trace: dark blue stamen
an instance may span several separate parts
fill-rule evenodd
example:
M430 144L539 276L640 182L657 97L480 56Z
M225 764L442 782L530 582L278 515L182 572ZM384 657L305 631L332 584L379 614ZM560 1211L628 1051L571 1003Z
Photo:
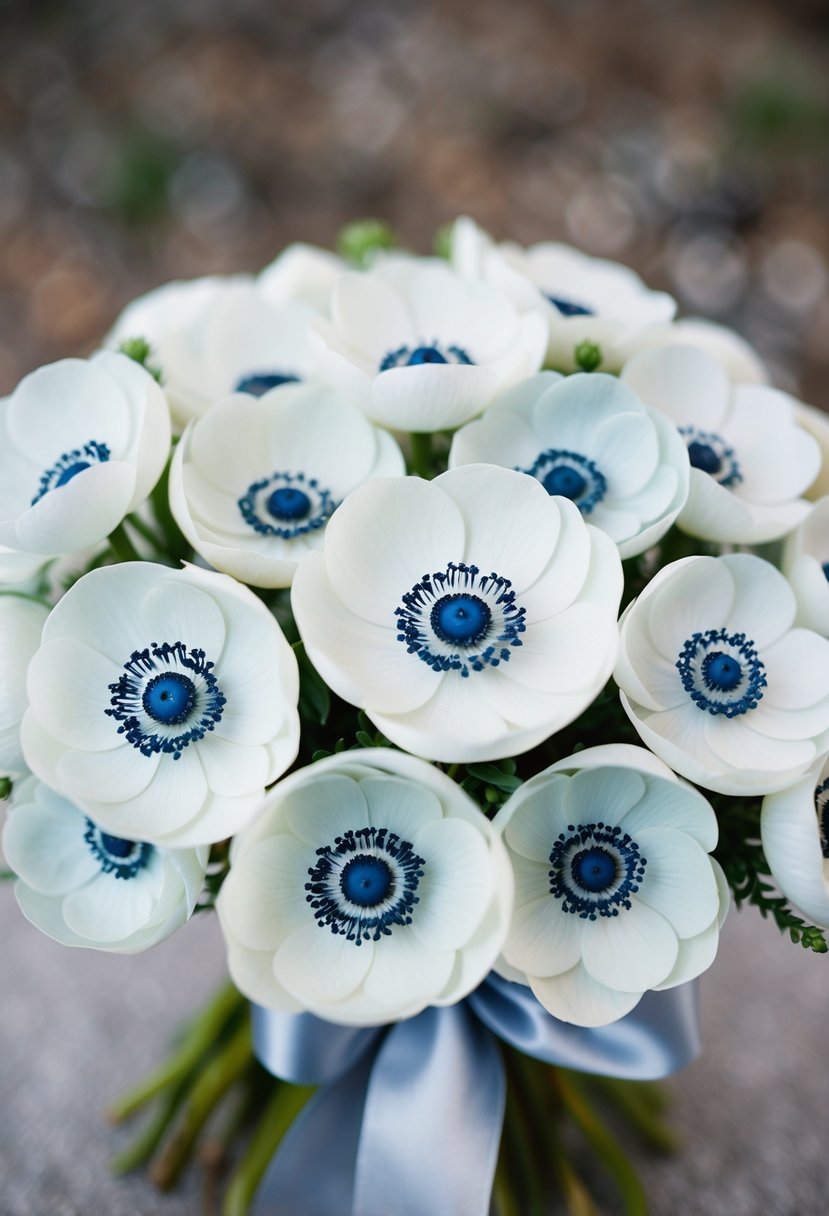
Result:
M816 787L814 796L815 806L818 822L821 851L824 858L829 860L829 777Z
M579 825L568 825L567 834L561 833L554 844L549 857L550 864L549 879L551 895L561 900L562 911L593 921L599 916L608 918L617 916L620 910L631 908L631 896L640 889L647 863L634 840L618 826L611 827L598 822Z
M139 871L148 865L154 853L154 849L152 845L110 835L101 831L91 819L86 818L85 823L84 839L93 855L100 863L101 872L114 874L117 879L130 879L135 877Z
M287 384L301 382L301 377L293 373L272 371L274 372L255 372L244 375L236 383L233 391L260 397L272 389Z
M412 910L419 901L416 888L424 874L425 861L415 853L412 844L385 828L366 827L349 831L335 838L334 844L316 849L318 861L308 872L310 881L305 884L306 898L318 923L359 946L364 941L377 941L391 933L394 925L409 925L412 920Z
M721 485L726 488L732 488L743 480L734 452L719 435L702 431L692 426L678 428L686 443L691 466L711 476Z
M103 712L120 723L118 732L144 755L171 754L174 760L179 759L183 749L213 730L221 719L226 701L213 673L214 664L207 660L204 650L186 647L182 641L153 645L143 650L132 652L118 681L109 685L110 707ZM173 733L167 733L166 727L184 727Z
M530 468L516 470L526 473L540 481L549 494L566 497L575 503L584 516L588 514L603 500L607 492L607 479L594 462L582 454L563 449L549 449L540 453Z
M426 574L402 598L402 604L395 609L398 641L406 645L407 651L430 665L436 672L457 671L464 677L509 660L511 648L522 645L521 635L526 631L526 610L516 604L511 581L494 572L482 576L477 566L450 562L445 570Z
M542 293L545 297L557 310L562 315L566 317L575 316L590 316L595 315L594 310L589 307L564 298L547 293Z
M403 346L386 354L381 361L379 367L380 372L402 367L429 364L459 364L470 365L474 362L463 348L454 344L445 346L436 340L430 343L422 343L415 347Z
M77 475L96 464L107 462L110 458L110 451L106 444L91 440L81 447L62 454L51 468L46 470L41 477L35 494L31 501L31 505L35 504L47 493L65 485Z
M321 487L315 478L307 478L304 473L276 472L269 476L255 481L237 502L242 518L258 535L279 537L284 540L290 540L324 527L338 505L328 490Z
M728 718L739 716L757 707L767 683L764 666L751 640L743 633L727 634L724 629L695 633L685 642L675 665L680 674L683 685L698 708L714 715L724 715Z

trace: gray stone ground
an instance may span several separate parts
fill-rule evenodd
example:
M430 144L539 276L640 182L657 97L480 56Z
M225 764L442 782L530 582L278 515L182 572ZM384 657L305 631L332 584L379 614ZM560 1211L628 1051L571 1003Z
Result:
M140 1176L115 1181L107 1171L107 1158L124 1142L123 1134L108 1127L102 1113L108 1101L141 1076L163 1052L173 1025L214 988L224 972L216 925L206 916L149 954L129 958L62 949L22 921L9 889L0 889L0 936L4 942L0 1014L0 1216L212 1216L214 1209L195 1170L175 1195L161 1197ZM829 1209L829 1161L825 1131L829 1092L825 1017L829 1006L829 959L816 958L779 939L777 931L754 915L743 914L730 919L719 957L703 986L704 1056L671 1084L673 1125L684 1141L684 1153L671 1159L638 1158L652 1198L652 1216L823 1216ZM616 1212L608 1203L603 1216Z

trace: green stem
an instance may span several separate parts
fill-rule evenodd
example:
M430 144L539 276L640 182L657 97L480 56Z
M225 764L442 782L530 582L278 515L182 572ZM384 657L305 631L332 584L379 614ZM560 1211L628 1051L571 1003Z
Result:
M234 1089L220 1109L216 1122L199 1147L199 1157L206 1170L218 1172L227 1160L243 1129L260 1109L263 1101L272 1088L273 1079L261 1069L253 1069Z
M518 1204L512 1172L507 1165L503 1147L494 1176L493 1196L499 1216L522 1216L521 1210Z
M137 1139L110 1162L110 1169L118 1175L129 1172L146 1164L154 1153L174 1117L187 1090L187 1082L186 1078L170 1086L164 1094L157 1108Z
M109 1117L114 1124L123 1121L169 1086L184 1080L189 1072L198 1066L232 1018L246 1005L245 1000L232 984L227 984L189 1025L178 1049L149 1076L115 1102L109 1111Z
M108 543L118 561L123 562L140 561L141 557L135 548L127 532L124 521L122 521L108 537Z
M434 466L432 450L432 441L433 437L431 432L410 432L411 454L412 471L419 476L427 480L431 479L434 474Z
M627 1216L647 1216L647 1204L642 1184L622 1148L593 1110L573 1074L558 1070L555 1075L555 1084L567 1110L581 1130L601 1162L613 1177L622 1195Z
M166 539L166 551L176 560L183 557L189 552L189 547L176 522L169 504L169 475L172 455L150 496L151 506L156 519Z
M650 1096L640 1091L639 1087L640 1083L613 1078L593 1077L590 1084L608 1099L634 1128L649 1147L666 1154L676 1152L678 1145L676 1139L654 1108Z
M538 1162L534 1135L537 1110L528 1111L531 1100L514 1051L507 1051L505 1057L509 1085L505 1118L505 1123L508 1133L508 1144L515 1161L523 1192L522 1216L545 1216L545 1199L543 1183L538 1172Z
M150 1171L151 1179L159 1189L167 1191L174 1185L188 1158L199 1133L218 1103L231 1087L252 1065L249 1018L245 1018L225 1045L213 1055L198 1073L184 1100L180 1121L173 1135L165 1145Z
M276 1084L274 1090L246 1152L233 1174L226 1190L222 1210L222 1216L246 1216L256 1189L270 1161L294 1120L314 1092L313 1087L293 1085L284 1082Z
M143 537L154 549L156 553L163 556L167 554L167 547L166 540L160 536L143 520L136 514L132 514L127 517L127 521L131 527Z

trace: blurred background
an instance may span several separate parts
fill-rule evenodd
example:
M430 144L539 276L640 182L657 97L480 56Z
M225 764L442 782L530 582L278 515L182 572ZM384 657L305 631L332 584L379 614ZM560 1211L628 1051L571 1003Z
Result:
M819 0L434 0L233 0L137 0L125 5L106 0L0 0L0 393L40 363L92 349L127 299L170 278L261 267L293 239L330 245L345 222L370 215L387 219L411 247L428 252L436 229L463 211L497 235L527 242L552 236L633 265L653 285L674 293L683 311L734 325L762 351L777 381L818 406L829 407L829 6ZM111 1182L105 1160L122 1138L106 1129L99 1112L120 1088L136 1080L162 1052L172 1025L217 983L224 964L213 926L201 924L137 960L63 951L27 927L5 888L0 891L3 979L0 983L0 1213L4 1216L73 1216L93 1210L112 1216L183 1216L213 1210L196 1174L174 1198L157 1198L143 1179ZM775 928L748 914L731 919L717 964L701 986L706 1055L671 1085L685 1152L671 1160L640 1159L658 1216L824 1216L829 1177L822 1125L829 1097L824 1042L828 963L780 939Z

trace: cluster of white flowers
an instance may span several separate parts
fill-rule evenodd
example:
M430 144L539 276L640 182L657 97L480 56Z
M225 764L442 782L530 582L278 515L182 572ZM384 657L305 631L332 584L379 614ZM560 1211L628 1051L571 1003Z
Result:
M235 984L261 1005L349 1024L377 1025L463 999L495 968L562 1020L597 1027L627 1014L645 993L690 981L711 964L730 897L723 870L712 856L730 796L755 809L770 869L785 895L819 926L829 922L829 428L816 411L769 385L761 361L736 334L697 319L674 320L675 304L627 269L548 241L526 249L498 242L464 217L451 228L448 259L376 250L361 269L328 251L292 245L262 272L169 284L130 304L90 360L68 359L31 373L0 407L3 469L0 526L0 778L14 787L2 841L24 915L64 944L130 952L150 946L185 922L201 899L208 866ZM48 574L55 559L75 563L65 594ZM750 548L780 541L778 566Z

